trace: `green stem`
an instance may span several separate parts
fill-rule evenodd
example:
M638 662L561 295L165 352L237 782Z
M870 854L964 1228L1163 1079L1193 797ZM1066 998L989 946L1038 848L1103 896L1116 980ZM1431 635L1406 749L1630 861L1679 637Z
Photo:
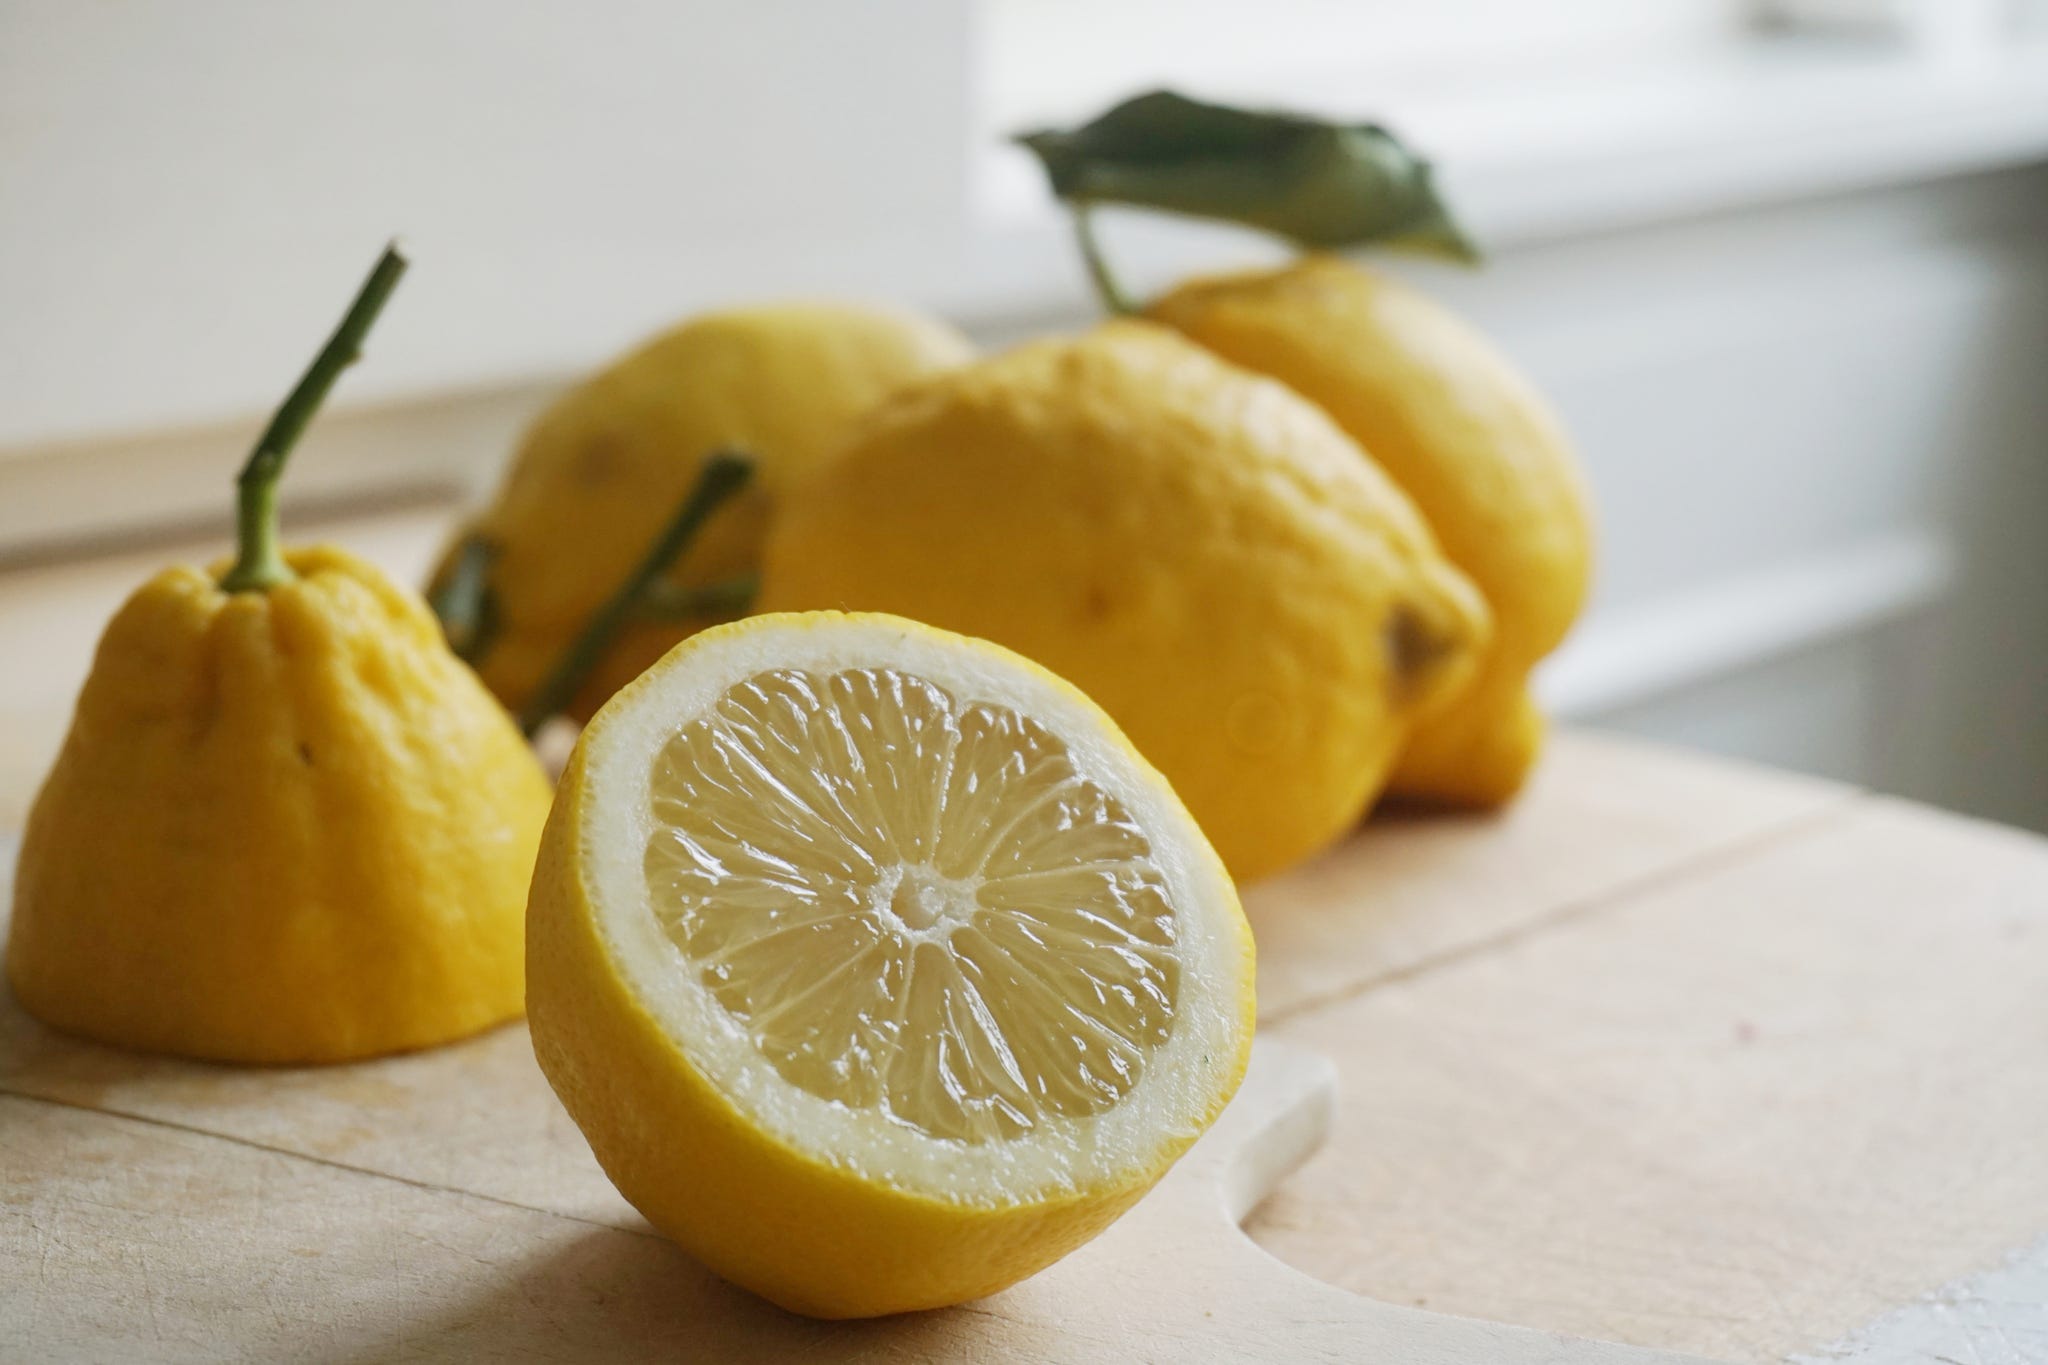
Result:
M454 653L465 662L473 664L489 649L496 633L497 617L495 596L490 585L490 573L502 547L484 533L474 531L464 536L457 546L448 569L429 594L427 603L442 625L444 635Z
M707 457L696 482L675 515L651 543L643 559L612 596L587 621L581 634L571 643L518 715L521 730L531 738L548 719L566 709L629 620L641 612L654 586L692 542L711 512L746 486L755 468L751 457L738 451L721 450Z
M1093 219L1093 206L1085 201L1075 200L1070 203L1077 242L1091 281L1105 310L1113 314L1126 315L1137 311L1129 298L1120 287L1108 265L1095 231Z
M388 246L359 291L343 320L272 418L237 477L237 558L219 585L227 592L263 591L295 577L283 558L279 542L275 493L289 454L342 371L359 357L362 342L407 267L395 244Z
M702 585L683 586L663 581L651 584L641 603L642 612L651 618L666 620L712 615L737 615L746 611L759 591L759 574L750 572Z

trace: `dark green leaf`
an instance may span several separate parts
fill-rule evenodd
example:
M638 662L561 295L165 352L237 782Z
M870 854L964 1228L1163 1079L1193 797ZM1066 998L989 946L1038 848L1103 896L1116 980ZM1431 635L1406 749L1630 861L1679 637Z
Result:
M1166 90L1129 99L1079 129L1030 132L1016 139L1041 159L1056 196L1075 204L1116 203L1241 224L1273 233L1306 248L1336 248L1376 243L1432 252L1470 263L1478 259L1477 249L1455 224L1433 186L1431 168L1384 128L1371 123L1343 124L1287 113L1251 111L1197 101Z
M430 586L426 601L439 620L451 649L463 661L476 666L494 643L500 624L499 604L489 578L501 547L478 531L464 536L436 581Z

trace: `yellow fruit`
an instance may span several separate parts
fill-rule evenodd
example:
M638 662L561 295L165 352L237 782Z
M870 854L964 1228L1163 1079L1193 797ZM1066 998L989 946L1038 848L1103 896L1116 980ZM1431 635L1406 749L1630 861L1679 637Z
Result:
M1483 603L1440 554L1412 505L1319 410L1283 386L1222 362L1161 326L1123 320L1078 338L1040 342L911 387L871 415L831 464L783 503L764 558L763 609L842 608L891 612L1003 643L1069 679L1098 701L1173 784L1237 878L1252 879L1294 863L1340 836L1366 809L1412 722L1460 685L1487 633Z
M1448 708L1418 726L1392 777L1395 792L1461 804L1497 805L1518 791L1540 748L1544 722L1525 689L1528 672L1560 642L1584 603L1592 561L1591 511L1581 472L1561 430L1533 388L1482 336L1427 296L1333 256L1315 255L1283 269L1188 282L1154 304L1148 312L1228 360L1278 379L1321 406L1412 497L1452 562L1469 575L1493 612L1493 642L1471 687Z
M616 1185L654 1224L715 1270L792 1310L825 1317L866 1316L966 1301L1045 1267L1104 1227L1158 1179L1234 1093L1247 1061L1254 1014L1251 937L1226 873L1168 786L1080 692L1010 652L894 617L823 614L759 617L697 634L616 696L582 734L546 830L529 906L529 1001L535 1050L545 1073Z
M424 605L340 550L313 548L284 556L293 578L261 591L225 592L216 572L170 568L137 590L107 627L60 756L33 805L20 854L7 965L16 994L31 1014L61 1029L111 1043L224 1061L286 1063L332 1061L439 1043L518 1016L522 1007L522 915L527 877L551 795L545 777L503 711L446 648Z
M849 421L904 381L964 362L972 348L955 330L935 320L879 308L791 304L706 314L650 341L563 395L530 428L495 499L471 527L498 547L489 577L499 616L495 637L475 661L488 687L517 712L597 607L611 595L694 484L705 457L721 446L741 447L759 461L752 488L718 512L672 573L673 582L691 585L711 584L754 571L770 507L837 443ZM571 709L578 720L692 630L722 618L713 613L637 625L620 636Z

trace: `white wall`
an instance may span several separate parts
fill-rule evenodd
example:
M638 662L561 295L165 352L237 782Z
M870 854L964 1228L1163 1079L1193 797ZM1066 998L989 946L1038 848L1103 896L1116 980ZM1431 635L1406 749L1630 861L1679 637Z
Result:
M313 328L346 296L387 235L404 234L418 265L378 331L379 364L351 381L356 396L413 394L555 373L688 306L749 291L933 287L919 243L929 238L958 254L968 11L950 0L864 0L859 6L759 0L744 5L625 0L586 5L465 0L352 0L348 3L7 0L0 13L0 448L33 446L241 415L289 384Z

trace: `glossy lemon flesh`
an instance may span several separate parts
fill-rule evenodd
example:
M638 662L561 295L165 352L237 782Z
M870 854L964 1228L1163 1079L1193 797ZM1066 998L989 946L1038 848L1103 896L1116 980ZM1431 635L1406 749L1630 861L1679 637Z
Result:
M600 712L572 760L537 873L530 916L533 1030L541 1064L618 1186L653 1222L722 1273L796 1310L827 1316L869 1315L977 1298L1040 1268L1092 1235L1150 1186L1227 1100L1244 1068L1252 1011L1249 936L1227 877L1173 794L1086 698L1011 654L901 620L822 615L754 618L688 642Z

